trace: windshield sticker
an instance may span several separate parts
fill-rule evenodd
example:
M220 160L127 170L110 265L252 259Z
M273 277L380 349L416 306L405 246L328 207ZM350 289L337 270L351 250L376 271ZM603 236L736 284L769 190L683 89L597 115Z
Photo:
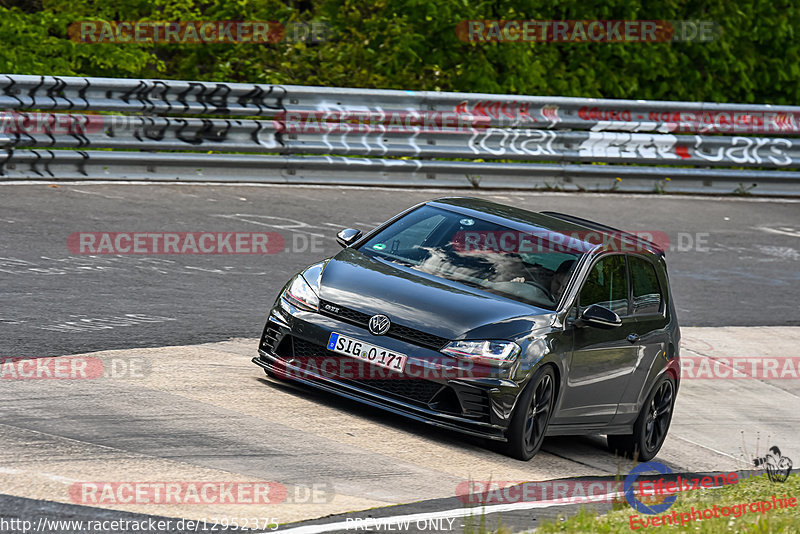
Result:
M376 250L384 250L386 247L386 245L382 243L379 243L372 246L372 248Z
M471 226L474 225L474 219L466 218L464 218L459 221L461 225L467 226Z

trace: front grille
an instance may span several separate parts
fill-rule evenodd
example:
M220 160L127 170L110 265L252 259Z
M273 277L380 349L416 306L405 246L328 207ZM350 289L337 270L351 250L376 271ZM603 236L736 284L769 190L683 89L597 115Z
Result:
M341 356L320 345L306 341L295 336L291 336L294 347L294 357L299 358L320 358L329 357L338 358Z
M339 306L333 306L333 308L338 308L338 312L333 312L332 310L328 310L321 307L324 314L334 316L348 322L363 326L367 326L371 316L362 312Z
M407 327L400 325L392 324L392 325L387 335L418 345L432 348L438 351L442 349L445 345L449 343L447 339L431 334Z
M385 335L420 346L439 351L450 341L448 339L421 331L392 322L390 329ZM325 315L337 318L341 320L367 329L371 315L325 301L320 301L320 312Z
M397 374L397 378L382 379L364 378L335 378L339 382L348 384L384 395L395 397L406 401L410 400L427 406L444 386L438 383L422 379L407 378ZM304 340L295 336L290 335L285 337L277 354L281 359L288 360L292 358L347 358L331 351L324 346ZM385 376L391 371L364 362L364 373L368 376ZM289 339L293 347L290 353L288 343Z
M416 379L353 379L351 380L342 380L346 383L351 383L365 389L374 390L381 393L412 400L426 404L430 403L434 396L441 390L443 386L431 381Z

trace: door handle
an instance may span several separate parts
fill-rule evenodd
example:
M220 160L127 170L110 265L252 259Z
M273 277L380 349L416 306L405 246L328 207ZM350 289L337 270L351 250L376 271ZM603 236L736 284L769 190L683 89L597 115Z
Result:
M631 343L636 343L640 338L639 334L631 333L626 338L627 341Z

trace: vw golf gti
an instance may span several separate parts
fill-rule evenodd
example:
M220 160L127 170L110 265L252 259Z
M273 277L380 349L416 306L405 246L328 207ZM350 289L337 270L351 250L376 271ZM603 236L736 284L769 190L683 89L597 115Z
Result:
M657 454L667 434L679 385L679 328L671 295L663 250L643 238L574 216L550 212L538 213L474 198L444 198L414 206L364 235L358 229L343 229L336 238L344 250L301 271L285 285L269 314L254 362L275 379L292 380L437 426L495 440L505 453L522 461L534 457L546 435L606 434L610 450L647 462Z

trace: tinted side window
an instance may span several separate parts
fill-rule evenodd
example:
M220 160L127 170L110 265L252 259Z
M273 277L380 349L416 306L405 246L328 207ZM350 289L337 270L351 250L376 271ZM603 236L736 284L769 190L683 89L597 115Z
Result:
M627 315L628 309L628 294L625 258L621 255L613 255L605 258L596 263L583 286L579 298L579 304L582 311L594 303L608 308L622 316Z
M660 312L663 299L655 269L651 263L641 258L633 256L629 258L629 263L631 274L633 293L633 314L638 315L651 314Z

